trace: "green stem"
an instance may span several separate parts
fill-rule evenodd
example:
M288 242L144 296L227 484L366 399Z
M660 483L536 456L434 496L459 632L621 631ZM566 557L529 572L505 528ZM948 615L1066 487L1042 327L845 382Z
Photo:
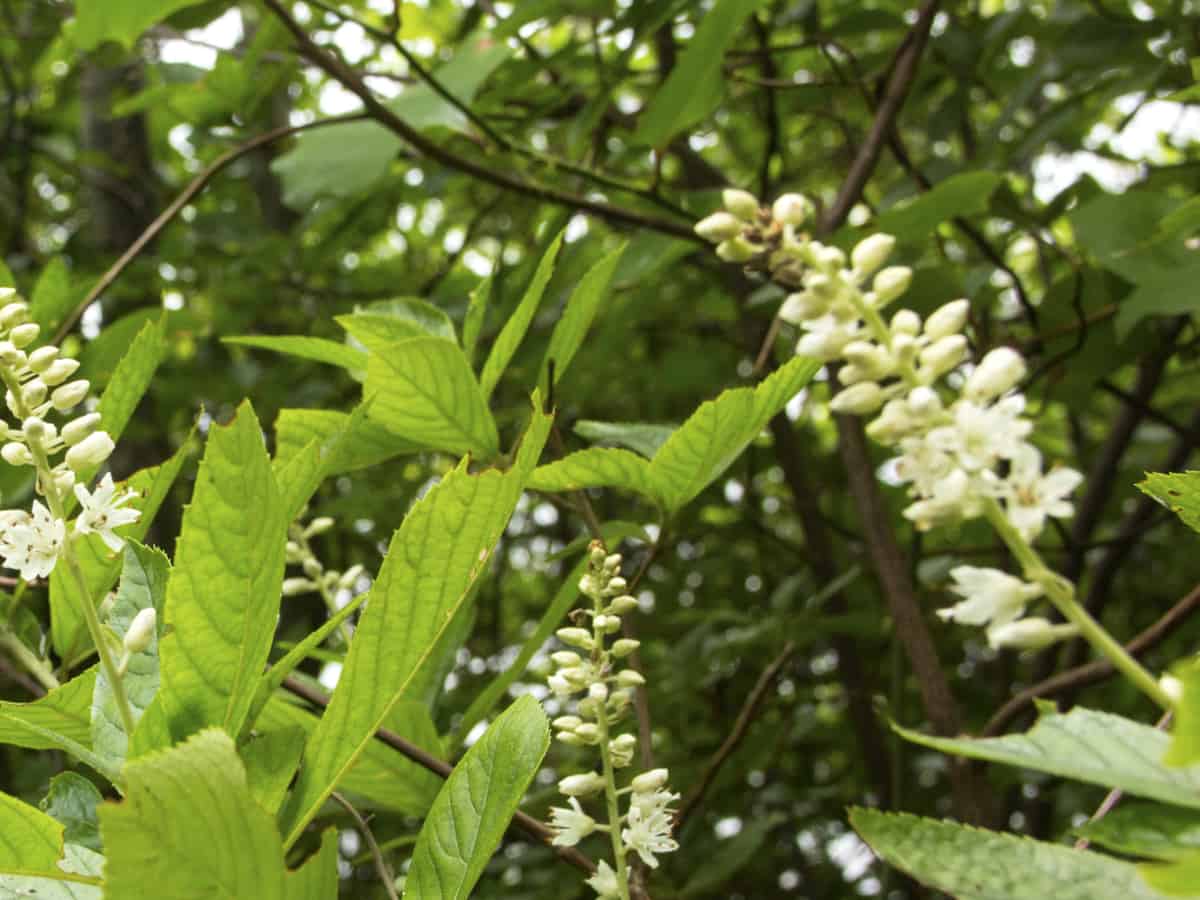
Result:
M620 900L631 900L629 885L629 869L626 858L626 850L621 835L621 821L617 784L609 746L610 736L607 706L601 701L597 715L602 771L605 783L605 794L608 828L614 856L614 865ZM605 646L606 634L595 625L596 617L600 615L605 603L600 595L592 596L594 613L593 622L593 662L601 672L606 672L610 661Z
M5 649L47 692L60 688L60 682L47 662L34 653L13 633L7 630L0 630L0 648Z
M1035 549L1008 520L998 501L988 497L985 503L985 515L1020 564L1026 578L1042 587L1047 596L1067 621L1076 626L1083 637L1122 674L1163 709L1172 710L1176 706L1151 673L1132 657L1076 599L1074 585L1048 568Z

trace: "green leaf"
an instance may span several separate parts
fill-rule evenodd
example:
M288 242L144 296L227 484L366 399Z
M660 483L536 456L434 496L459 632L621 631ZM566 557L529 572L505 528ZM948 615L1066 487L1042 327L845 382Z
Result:
M68 843L78 844L97 852L102 850L96 809L103 799L99 791L90 780L74 772L66 771L51 779L48 792L39 805L41 810L61 824L64 829L63 839Z
M705 402L685 423L671 433L649 462L625 449L593 448L567 455L564 459L539 467L531 480L531 488L558 491L607 486L632 490L653 499L668 512L676 512L725 471L764 427L808 382L820 364L797 356L756 386L726 390L714 401Z
M0 701L0 742L30 749L63 749L60 739L90 748L91 736L91 718L90 709L96 673L94 668L85 671L35 701L24 703Z
M614 423L585 420L579 420L574 427L574 432L591 441L615 444L626 447L648 458L652 458L674 432L675 426L659 425L648 423Z
M162 707L176 740L210 725L219 725L236 734L240 728L269 654L279 608L287 522L263 442L260 426L249 403L242 403L230 425L211 429L190 505L185 512L167 593L166 624L172 630L160 641Z
M563 459L538 467L529 482L533 489L558 492L578 490L589 487L615 487L635 492L651 498L657 498L649 478L649 462L631 451L614 448L591 448L568 455Z
M421 900L466 900L480 877L549 746L549 731L546 718L535 698L525 694L500 716L459 762L439 794L417 839L403 897Z
M121 555L112 553L97 535L88 535L74 543L88 589L87 598L82 597L74 579L69 577L65 567L56 567L50 578L51 630L54 647L68 665L73 666L83 657L94 651L80 609L83 602L99 603L117 581L123 562ZM160 507L187 459L188 453L186 445L162 465L141 470L121 484L121 490L130 489L137 491L138 498L128 504L142 513L138 522L122 527L118 533L127 539L142 540L149 530Z
M1093 820L1073 829L1074 835L1122 854L1162 860L1173 860L1186 855L1191 851L1200 851L1200 813L1189 809L1145 803L1124 803L1109 811L1101 818Z
M1191 260L1186 264L1145 275L1130 294L1120 302L1115 324L1117 336L1122 339L1144 318L1152 316L1191 314L1197 309L1196 292L1197 279L1200 279L1200 263Z
M1178 206L1178 200L1169 194L1140 190L1117 195L1102 194L1074 210L1067 216L1080 246L1102 266L1137 284L1193 264L1194 258L1178 234L1171 235L1172 239L1160 239L1161 225Z
M277 456L272 465L280 493L284 518L290 522L296 519L324 479L335 472L347 456L355 452L355 445L360 441L362 433L368 426L365 407L359 405L347 416L337 419L341 427L329 436L316 435L300 450L282 459Z
M273 817L255 803L232 739L219 729L205 729L177 747L128 762L125 769L127 794L123 804L105 803L100 808L101 829L107 854L105 900L144 900L149 884L158 900L193 900L198 897L254 898L258 900L280 900L293 895L284 862L283 851ZM331 856L323 848L317 865L332 868ZM303 883L317 873L293 875Z
M60 257L55 257L44 267L33 291L29 306L31 319L41 327L42 340L48 340L69 313L74 308L75 298L71 288L69 273L64 260Z
M364 398L369 404L368 419L384 426L398 436L420 445L456 454L473 453L477 459L486 460L495 457L499 450L499 437L485 397L459 347L449 341L432 337L404 340L370 354Z
M614 273L629 244L623 244L618 249L604 257L588 270L566 303L561 317L554 329L540 369L538 385L544 386L550 362L555 364L555 385L567 370L582 344L603 300L609 295L608 289Z
M121 358L108 383L100 400L99 408L102 418L102 426L115 441L122 435L129 421L151 382L167 351L165 316L160 316L156 321L145 323L134 338L127 351Z
M78 357L81 364L78 375L90 380L94 390L100 390L108 384L122 360L126 356L135 339L148 326L156 323L166 315L161 308L142 308L106 324L97 337L84 345Z
M533 277L514 313L506 322L493 345L480 375L480 387L485 397L490 397L498 380L508 365L524 337L542 300L546 288L552 276L565 231L560 231L552 240L541 258Z
M726 50L736 38L746 20L763 4L763 0L719 0L702 17L696 31L666 81L653 97L648 106L640 115L634 142L658 148L664 148L671 138L707 116L719 102L723 86L721 67Z
M118 638L123 639L134 617L143 609L154 608L161 623L170 565L162 551L128 541L124 551L124 563L119 585L107 622ZM118 771L127 756L129 737L125 732L111 685L102 670L98 670L92 704L92 749ZM122 681L135 724L140 719L157 694L159 681L158 637L155 633L146 649L131 656Z
M369 348L375 349L410 337L433 336L456 342L454 326L448 315L436 306L422 299L413 297L401 297L366 304L352 314L334 317L336 321L355 338Z
M1168 767L1162 761L1170 740L1168 735L1154 728L1114 715L1076 707L1066 714L1044 713L1028 734L983 739L931 737L893 725L894 729L908 740L947 753L1032 769L1124 791L1129 794L1200 809L1200 765L1184 769Z
M311 409L282 409L275 423L276 451L275 471L283 486L287 469L307 447L312 453L319 453L321 447L330 447L330 455L323 461L325 477L372 466L402 454L410 454L422 449L420 445L397 436L382 425L358 413L362 406L349 414L331 410Z
M341 343L324 339L300 336L272 336L243 335L222 338L222 343L258 348L340 367L347 370L362 370L366 368L367 354Z
M240 749L240 754L246 768L248 785L254 801L263 809L273 813L277 812L284 798L287 788L299 765L304 745L305 730L298 726L288 726L283 728L261 731L250 737Z
M877 230L891 234L904 241L922 240L941 223L955 217L976 215L986 211L990 197L1002 181L1002 176L989 170L956 174L938 183L929 191L886 210L878 217Z
M492 469L471 476L463 461L414 505L395 534L372 590L372 599L361 616L335 692L317 728L311 733L305 752L305 764L283 815L286 845L292 845L393 708L428 663L431 652L466 601L482 575L544 445L552 420L539 411L540 399L535 392L533 415L513 467L505 473Z
M469 303L464 320L462 346L469 365L474 366L475 353L480 333L486 317L493 281L492 276L487 276L470 294Z
M1139 489L1178 515L1188 527L1200 533L1200 472L1194 471L1181 473L1148 473L1146 478L1137 485Z
M132 48L137 38L150 26L161 21L177 10L196 4L199 0L121 0L117 3L82 2L75 8L76 18L72 41L81 50L90 50L107 41L114 41L127 48Z
M1139 865L1138 870L1149 886L1170 897L1198 897L1197 890L1200 885L1200 852L1194 852L1169 863L1160 864L1152 863Z
M34 896L44 900L100 900L99 878L85 876L77 872L77 859L91 853L85 849L74 851L68 846L63 864L63 826L50 816L6 794L0 794L0 898L18 900Z
M1161 900L1161 896L1142 883L1135 866L1096 853L909 815L857 808L850 811L850 823L881 858L925 884L964 900L1096 900L1103 897L1120 897L1124 900Z
M285 203L297 209L306 209L321 196L352 197L363 193L385 175L402 145L401 138L383 126L373 122L352 122L304 132L299 135L293 149L273 161L272 170L284 181ZM461 46L452 60L435 70L434 75L449 92L468 105L487 77L510 56L511 50L502 42L495 42L485 35ZM442 127L461 129L465 123L462 114L425 84L418 84L406 89L386 105L411 127L420 130Z
M671 435L651 460L648 472L652 487L666 509L672 511L680 509L725 471L767 424L808 382L820 367L820 363L796 356L756 386L726 390L716 400L706 402Z
M357 795L356 806L394 810L410 816L424 816L442 784L441 778L378 740L369 740L353 765L338 782L335 789ZM443 752L436 728L427 709L421 703L400 700L385 719L385 727L403 735L414 744L437 758ZM318 726L319 718L286 699L287 695L276 694L264 708L257 726L268 731L289 727L299 727L308 735Z

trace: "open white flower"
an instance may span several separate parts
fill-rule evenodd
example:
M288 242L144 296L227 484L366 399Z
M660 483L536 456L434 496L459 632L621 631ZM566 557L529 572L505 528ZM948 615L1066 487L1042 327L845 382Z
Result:
M964 598L962 602L936 612L942 619L970 625L1003 626L1016 620L1022 615L1028 603L1042 594L1042 588L996 569L964 565L953 568L950 573L955 583L950 590Z
M55 518L41 501L34 501L32 514L6 514L0 533L0 554L4 560L4 567L18 571L22 579L29 581L39 577L47 577L53 569L65 542L65 526L62 520Z
M583 811L577 798L569 797L570 808L560 807L552 807L550 827L557 832L551 843L558 846L574 846L596 829L596 821Z
M598 862L596 873L585 882L596 891L598 900L615 900L620 896L620 892L616 874L606 861L602 860Z
M127 491L117 494L111 474L106 474L93 492L88 492L83 485L75 485L74 490L82 509L75 522L75 531L80 534L97 533L112 552L120 551L124 545L123 539L116 535L113 529L135 522L140 518L140 511L123 506L138 495L135 491Z
M626 846L637 853L648 867L655 868L659 865L654 855L678 850L678 844L671 836L673 817L666 805L679 796L662 790L656 790L649 793L635 792L631 798L629 810L621 836Z
M1041 455L1032 445L1024 444L1012 459L1011 469L1001 488L1008 519L1026 540L1033 540L1042 531L1047 517L1064 518L1074 514L1073 504L1065 499L1083 480L1082 474L1072 468L1058 467L1043 475Z
M928 440L933 447L954 455L960 465L969 472L990 469L998 459L1013 457L1023 445L1024 438L1032 431L1032 423L1021 416L1024 406L1024 397L1019 394L1014 394L986 407L969 401L960 401L953 406L954 424L933 428L928 435Z

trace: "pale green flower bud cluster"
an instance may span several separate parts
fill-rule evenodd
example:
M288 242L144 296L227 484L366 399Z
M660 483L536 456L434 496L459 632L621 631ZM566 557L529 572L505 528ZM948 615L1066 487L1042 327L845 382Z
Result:
M754 244L756 254L737 261L764 268L779 284L793 289L779 311L779 318L801 329L796 352L834 365L833 378L839 386L829 405L834 412L872 417L865 430L875 440L898 451L893 470L909 487L913 501L903 512L921 530L983 515L989 504L997 504L1023 541L1033 541L1042 531L1048 518L1072 516L1074 508L1067 498L1082 480L1082 474L1063 466L1044 473L1041 454L1029 440L1033 424L1024 414L1025 398L1016 390L1028 371L1022 355L1010 347L993 348L972 368L968 367L971 346L965 333L970 303L962 299L943 304L924 320L912 310L901 308L887 317L883 311L909 289L913 273L905 266L887 265L896 243L893 236L876 232L862 240L848 253L815 240L782 221L776 209L812 208L785 195L772 208L768 223L755 234L779 236L774 245L764 239ZM1034 646L1059 639L1071 632L1042 620L1017 620L1024 603L1011 615L980 612L1015 609L994 580L965 577L954 590L968 599L945 613L947 618L989 626L989 640L996 646ZM712 216L697 225L697 232L711 240L725 235L711 225ZM945 383L952 372L959 387L954 391ZM727 215L737 215L726 197ZM964 594L964 584L982 593ZM748 240L745 228L735 240Z
M679 797L666 789L667 771L661 768L633 777L628 788L617 791L614 771L631 766L638 741L632 733L616 731L633 702L633 692L645 683L643 675L621 663L639 647L638 641L621 637L622 617L634 611L638 605L620 571L622 556L608 553L601 542L595 540L589 548L588 565L578 587L592 602L592 608L573 613L575 621L590 622L590 628L576 625L559 629L556 635L565 647L550 656L556 671L547 679L552 692L561 699L578 697L574 711L552 720L557 740L574 747L596 747L600 752L602 772L591 771L562 778L558 786L571 805L552 809L551 819L555 845L572 846L596 830L608 833L614 844L615 870L605 862L589 882L600 898L628 898L626 854L635 851L649 867L658 866L654 855L678 849L671 835L673 813L668 805ZM610 821L603 825L584 810L579 801L603 793L607 795ZM617 794L630 794L626 813L620 816Z
M124 545L113 529L136 521L141 514L125 505L137 496L133 491L117 492L110 474L91 492L76 480L108 459L115 447L112 438L100 428L101 417L97 412L68 416L86 397L90 388L88 380L72 378L80 364L50 345L34 347L41 328L31 320L28 305L10 288L0 288L0 373L5 389L5 403L16 424L0 419L0 458L12 466L30 466L36 470L36 490L47 502L34 501L32 512L13 510L4 512L5 527L0 534L0 555L6 568L17 569L25 580L48 576L64 548L68 532L64 514L72 492L83 507L72 528L75 534L97 533L114 552ZM57 426L48 420L52 414L66 418Z
M320 594L331 614L335 613L340 607L338 599L348 597L365 570L362 565L356 564L342 572L325 568L311 546L311 539L327 532L335 526L335 520L327 516L312 518L306 525L295 521L290 526L285 552L286 564L299 567L301 574L287 577L282 581L282 593L285 598L314 592ZM339 632L344 643L348 644L351 634L349 626L344 623Z

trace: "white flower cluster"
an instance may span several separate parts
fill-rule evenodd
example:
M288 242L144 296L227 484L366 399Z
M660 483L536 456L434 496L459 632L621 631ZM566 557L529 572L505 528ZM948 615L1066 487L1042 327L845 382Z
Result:
M593 607L575 614L591 618L591 628L567 627L557 630L558 639L570 647L551 655L557 671L547 680L556 697L565 698L580 695L575 713L554 719L557 740L572 746L596 746L601 750L602 773L593 771L565 777L559 781L559 791L568 797L569 806L551 809L551 824L557 845L572 846L595 831L608 832L613 839L616 869L601 861L597 872L588 882L603 900L628 897L625 854L634 851L651 869L659 865L655 855L673 851L679 846L671 836L673 812L669 805L680 797L667 789L668 770L659 768L635 776L626 789L617 790L613 771L631 765L637 740L631 733L612 733L631 707L634 690L646 682L637 671L620 667L620 661L635 651L639 642L625 638L608 639L621 631L621 618L638 607L620 573L621 555L608 553L598 540L589 547L588 569L580 581L580 591L592 601ZM579 799L606 793L611 819L603 825L584 810ZM627 812L610 821L618 809L617 795L629 794Z
M972 368L968 368L967 300L955 300L937 309L924 320L910 309L900 309L886 319L883 310L907 290L913 273L904 266L885 266L896 239L878 232L858 243L849 254L818 242L801 230L814 205L795 193L781 196L768 212L746 191L728 190L723 197L726 209L699 222L695 231L718 244L718 254L762 270L792 291L779 311L780 318L802 329L796 352L836 365L836 380L842 386L830 403L833 411L874 417L865 428L872 438L899 451L894 470L909 486L913 501L903 513L921 530L984 515L989 506L999 508L1023 541L1031 542L1041 533L1048 517L1063 518L1074 514L1068 498L1083 477L1065 466L1044 471L1040 452L1028 440L1033 424L1024 416L1025 398L1016 389L1027 372L1023 357L1005 346L991 350ZM992 646L1042 646L1074 631L1038 618L1019 619L1028 603L1042 594L1042 589L997 570L962 566L951 573L963 602L940 613L944 618L987 627ZM953 372L957 389L948 388L944 379Z
M317 592L332 596L338 592L351 590L364 570L362 565L353 565L343 573L332 570L326 570L311 548L309 540L331 529L336 524L332 517L323 516L312 519L306 526L294 521L289 528L289 535L286 547L286 562L290 565L299 565L304 575L285 578L282 585L283 596L295 596L306 593Z
M124 543L114 529L138 520L140 512L125 505L137 495L131 491L118 492L108 473L93 491L76 482L78 477L105 461L115 448L111 437L99 427L101 415L93 412L71 417L58 427L46 419L52 413L67 415L86 398L90 385L85 379L69 380L80 364L51 345L31 349L41 330L30 319L28 307L11 288L0 288L0 374L6 389L5 402L17 425L0 420L0 457L13 466L32 466L37 472L36 490L47 502L33 501L32 510L0 510L0 557L5 568L17 570L25 581L50 575L71 534L97 533L112 551L120 550ZM72 492L82 508L69 529L65 518ZM52 461L60 453L64 456L58 463Z

